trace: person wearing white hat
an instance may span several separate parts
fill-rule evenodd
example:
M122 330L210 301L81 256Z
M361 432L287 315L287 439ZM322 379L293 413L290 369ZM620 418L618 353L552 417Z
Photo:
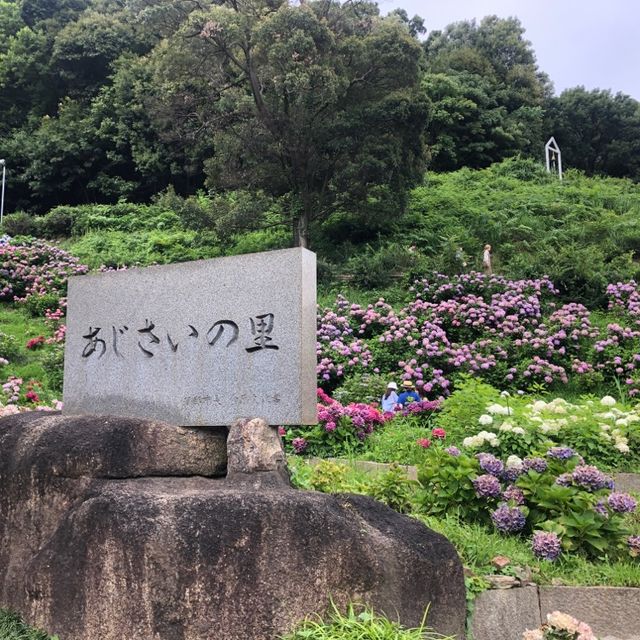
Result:
M388 384L385 392L381 399L381 407L383 412L393 412L395 411L398 400L397 390L398 388L396 383L392 381Z

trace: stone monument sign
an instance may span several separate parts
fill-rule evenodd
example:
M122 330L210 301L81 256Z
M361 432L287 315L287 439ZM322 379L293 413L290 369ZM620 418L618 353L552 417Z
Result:
M156 419L180 425L226 425L241 417L259 417L271 424L312 424L316 422L316 301L315 254L301 248L76 277L69 280L64 376L64 413L107 414Z

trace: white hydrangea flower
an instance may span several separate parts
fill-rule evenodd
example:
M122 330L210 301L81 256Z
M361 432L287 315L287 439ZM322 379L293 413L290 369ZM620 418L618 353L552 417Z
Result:
M541 400L536 400L532 405L532 407L533 411L538 412L544 411L547 407L547 403Z
M628 413L626 417L627 423L632 423L640 421L640 416L637 415L632 413Z
M507 469L516 468L521 468L523 465L523 460L517 456L515 455L510 455L507 459L506 463L506 467Z
M525 430L521 427L514 427L512 431L513 431L514 434L519 435L525 435Z
M629 453L630 450L627 444L622 442L617 442L614 446L617 450L624 454Z
M473 437L465 437L462 442L462 446L465 448L473 448Z
M486 410L488 414L497 415L507 415L507 408L497 403L487 405Z
M511 423L505 422L499 427L499 431L504 432L509 432L513 430L513 426Z
M611 396L607 395L603 397L602 397L600 401L600 404L606 407L612 407L616 404L616 400Z
M604 423L600 423L599 426L599 428L603 431L608 431L611 429L610 425Z
M489 440L489 442L490 446L494 447L494 448L499 446L499 440L496 438Z
M627 426L628 424L628 420L624 418L620 418L615 421L615 425L618 426Z
M484 414L480 416L478 420L479 424L484 425L482 426L487 426L493 423L493 419L492 415Z
M612 437L607 433L605 432L601 434L601 437L606 441L612 441Z
M506 391L502 391L500 394L501 397L506 398L510 397L511 394L508 391L504 390Z

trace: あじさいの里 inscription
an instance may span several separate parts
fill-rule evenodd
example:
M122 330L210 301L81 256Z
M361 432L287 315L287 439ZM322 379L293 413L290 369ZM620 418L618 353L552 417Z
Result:
M240 416L260 416L272 424L302 424L315 422L315 256L305 249L288 250L77 277L70 279L64 387L65 412L125 415L153 418L185 425L228 424Z

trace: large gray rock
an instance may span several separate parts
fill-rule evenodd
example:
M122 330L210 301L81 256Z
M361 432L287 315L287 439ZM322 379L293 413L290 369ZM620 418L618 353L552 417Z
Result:
M461 563L452 545L442 536L368 498L348 495L333 496L266 485L256 491L230 478L215 478L221 467L207 464L197 448L217 450L220 434L213 430L174 431L169 425L111 418L67 418L29 414L0 419L0 605L15 608L31 623L60 634L64 640L149 640L241 640L273 639L309 614L326 610L330 597L341 607L351 600L363 601L408 625L419 625L425 608L431 604L429 623L441 633L464 634L465 594ZM162 463L145 461L145 450L151 458L158 454ZM135 435L135 446L127 441Z

